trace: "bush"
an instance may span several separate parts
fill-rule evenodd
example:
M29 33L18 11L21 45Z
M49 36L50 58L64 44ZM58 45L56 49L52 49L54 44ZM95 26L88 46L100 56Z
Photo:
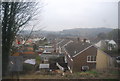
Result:
M94 71L87 71L87 73L94 74L98 74L98 72Z
M36 59L36 64L38 64L39 66L41 59L39 58L41 57L37 55L35 59Z
M90 70L92 71L80 72L80 76L83 77L98 77L98 72L94 70Z
M114 70L110 71L109 72L109 73L115 75L119 75L119 71L117 69L116 71Z
M25 63L24 65L23 63L23 73L28 73L32 71L34 71L34 65L29 64Z

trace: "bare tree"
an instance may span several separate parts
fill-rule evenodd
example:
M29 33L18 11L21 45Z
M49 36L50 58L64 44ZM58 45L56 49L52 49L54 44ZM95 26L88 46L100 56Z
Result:
M2 21L2 62L4 62L2 66L3 70L2 69L3 73L2 71L3 76L5 76L8 69L7 70L9 59L10 51L12 46L12 42L14 41L15 36L21 27L28 23L28 21L32 20L33 18L36 14L37 7L36 9L37 3L35 2L3 2L1 3L2 9L1 11L2 15L2 19L1 17Z

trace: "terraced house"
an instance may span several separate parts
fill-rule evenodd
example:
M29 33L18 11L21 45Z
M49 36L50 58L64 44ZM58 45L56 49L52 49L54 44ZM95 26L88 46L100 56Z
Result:
M68 39L62 39L61 41L56 44L56 48L57 52L61 54L64 53L64 46L65 46L70 43L73 42L72 40Z

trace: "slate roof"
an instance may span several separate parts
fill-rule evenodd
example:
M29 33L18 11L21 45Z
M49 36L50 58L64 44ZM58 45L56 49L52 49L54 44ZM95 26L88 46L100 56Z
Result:
M34 59L28 59L23 62L26 63L34 65L36 64L36 60Z
M71 55L69 56L73 56L80 52L86 48L92 45L92 44L85 42L86 43L80 42L71 42L73 43L69 43L66 47L65 45L65 50Z
M50 63L50 69L54 70L59 69L56 65L56 63Z
M113 52L115 51L105 51L105 53L106 53L112 57L115 57L120 56L119 51Z
M60 41L57 45L61 47L62 47L70 41L69 39L64 39Z
M117 43L113 40L110 40L109 43L111 44L115 44Z
M68 63L57 63L64 68L66 71L68 69L67 64Z

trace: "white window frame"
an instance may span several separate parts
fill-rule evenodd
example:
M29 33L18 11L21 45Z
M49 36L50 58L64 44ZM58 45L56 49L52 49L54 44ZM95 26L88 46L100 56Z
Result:
M67 57L65 55L65 63L67 63Z
M72 62L73 60L68 53L68 57L69 57Z
M69 65L68 68L72 74L72 71Z
M96 58L94 58L97 56L87 56L87 62L90 63L96 63ZM90 61L88 61L88 59L89 57L90 59ZM91 60L95 59L95 61L93 61ZM94 57L93 59L90 58Z
M70 57L70 55L68 54L69 59Z

